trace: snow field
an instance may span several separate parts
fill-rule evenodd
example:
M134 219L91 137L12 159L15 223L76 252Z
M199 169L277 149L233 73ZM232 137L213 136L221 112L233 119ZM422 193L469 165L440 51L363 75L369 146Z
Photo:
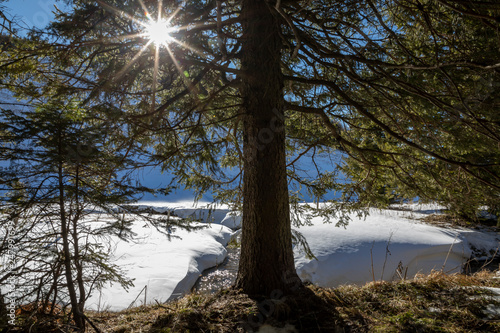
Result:
M335 287L342 284L352 283L361 285L374 280L393 280L403 278L412 278L419 273L425 274L435 270L451 273L460 272L463 264L470 258L472 250L482 249L487 252L500 246L500 237L497 233L437 227L421 223L414 219L436 210L419 208L412 211L370 210L370 215L361 220L354 216L346 228L323 223L321 219L313 219L313 225L299 228L317 259L308 259L298 246L294 249L296 269L301 279L324 287ZM179 217L199 220L209 226L204 229L191 232L178 229L172 234L179 237L170 241L154 228L138 221L134 224L135 240L128 243L117 239L115 253L116 263L127 271L127 276L133 278L135 286L127 291L117 285L105 287L101 292L95 291L86 306L91 309L121 310L132 304L141 305L146 299L146 303L163 302L179 297L189 292L202 272L223 262L227 254L225 247L241 224L241 216L224 206L210 207L200 204L194 207L192 203L173 203L141 202L142 206L153 208L159 212L172 211ZM147 289L146 298L144 289L146 285Z
M126 242L115 237L114 263L120 266L126 272L126 276L133 279L134 286L126 290L118 284L109 284L100 291L95 290L87 302L86 307L93 310L107 310L116 311L124 309L130 306L137 306L145 303L164 302L181 296L190 291L196 281L204 270L222 263L226 257L227 253L225 247L229 241L232 232L229 228L219 225L213 225L203 229L190 232L179 228L173 232L170 242L167 236L143 221L138 221L134 223L133 232L137 233L132 241ZM196 222L192 225L201 225Z

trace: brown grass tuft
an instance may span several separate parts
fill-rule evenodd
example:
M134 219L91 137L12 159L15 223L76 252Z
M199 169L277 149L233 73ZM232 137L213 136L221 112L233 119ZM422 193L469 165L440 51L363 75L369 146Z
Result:
M276 327L288 332L293 332L292 327L298 332L449 332L500 332L500 317L485 313L486 308L500 308L500 298L486 287L500 288L500 272L483 271L470 276L455 274L450 276L437 271L427 276L420 275L411 280L395 282L375 282L360 286L346 285L333 289L311 286L301 289L294 295L283 297L275 295L274 299L268 298L253 299L235 290L225 290L213 295L192 294L170 303L139 307L117 312L86 312L89 318L104 333L122 333L211 332L258 332L263 325ZM41 327L25 318L21 320L25 325L16 332L49 332L53 328L60 331L61 327L56 328L45 320ZM95 332L89 326L87 332Z

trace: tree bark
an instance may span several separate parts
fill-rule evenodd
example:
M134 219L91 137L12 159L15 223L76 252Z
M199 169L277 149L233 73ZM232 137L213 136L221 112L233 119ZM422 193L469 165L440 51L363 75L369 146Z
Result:
M270 4L263 0L243 0L241 13L243 34L242 51L242 86L241 91L243 98L244 128L243 224L242 228L241 255L236 285L249 295L270 297L273 293L289 294L302 285L295 270L291 238L291 231L286 166L283 82L280 63L282 42L279 34L280 24Z

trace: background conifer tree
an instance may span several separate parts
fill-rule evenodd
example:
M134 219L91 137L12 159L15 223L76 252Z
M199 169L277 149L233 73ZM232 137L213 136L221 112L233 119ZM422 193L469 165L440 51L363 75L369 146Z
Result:
M57 20L47 32L59 65L57 76L72 83L71 88L86 94L84 105L109 105L118 110L133 140L156 151L153 161L174 172L179 181L202 192L211 188L219 200L242 202L243 220L242 252L237 286L252 295L269 295L274 291L293 292L300 283L293 266L289 203L298 203L298 195L289 196L289 188L304 186L320 200L328 190L343 190L343 198L313 213L340 218L333 214L372 203L385 204L399 197L410 198L416 195L450 204L454 201L465 202L459 195L465 186L476 195L473 211L481 203L494 204L499 192L498 107L496 100L498 72L498 39L488 37L498 35L498 4L494 1L408 0L284 1L203 1L111 0L85 1L73 0L73 12L58 12ZM152 43L143 24L157 17L170 17L170 34L163 45ZM334 159L332 165L323 169L316 164L300 169L300 161L338 150L347 160L346 165ZM351 182L336 177L340 168ZM42 33L32 37L47 40Z

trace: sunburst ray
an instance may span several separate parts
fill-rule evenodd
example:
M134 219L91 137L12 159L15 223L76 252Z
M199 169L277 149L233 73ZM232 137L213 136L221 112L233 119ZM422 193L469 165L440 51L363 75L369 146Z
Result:
M139 25L143 31L139 33L119 36L115 37L118 41L130 38L144 38L147 42L134 56L116 75L114 80L120 79L152 44L155 46L154 53L152 87L151 114L156 110L156 99L160 62L161 48L165 49L168 55L191 94L197 99L198 97L196 88L190 80L189 76L185 76L185 71L182 67L172 51L170 44L176 44L187 50L197 53L199 55L204 55L201 51L179 40L170 34L173 32L187 31L190 26L174 26L171 23L181 10L181 6L177 7L171 15L164 15L161 0L158 1L157 13L156 18L152 16L143 0L138 0L147 20L143 20L110 5L101 0L97 0L105 9L112 12L117 15L124 17Z

